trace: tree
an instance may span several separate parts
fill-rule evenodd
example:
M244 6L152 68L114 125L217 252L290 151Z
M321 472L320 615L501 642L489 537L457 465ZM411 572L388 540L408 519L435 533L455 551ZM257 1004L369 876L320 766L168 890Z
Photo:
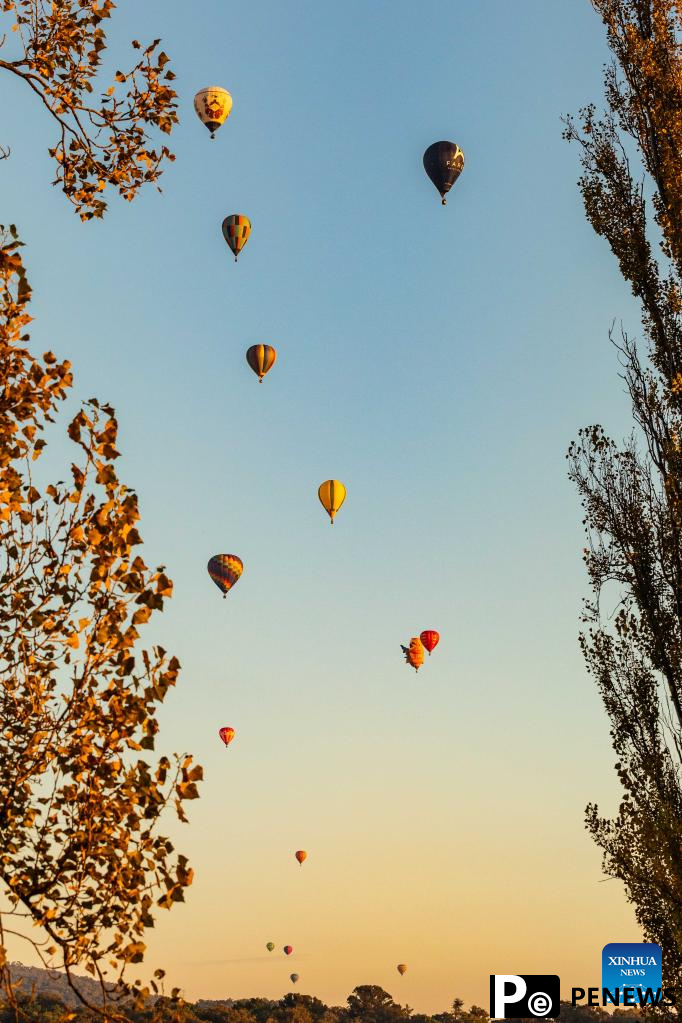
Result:
M0 63L0 68L20 78L48 110L57 127L57 141L49 151L56 163L55 184L59 184L83 220L102 216L107 206L101 194L107 185L113 186L126 200L132 200L144 184L158 181L164 161L175 159L164 144L158 151L150 146L147 130L153 126L167 135L177 121L176 95L170 84L175 76L166 66L169 60L156 40L143 49L136 39L131 45L140 54L130 71L116 71L113 83L102 89L98 100L93 99L106 41L105 27L116 6L111 0L102 0L97 4L87 0L61 0L60 4L39 0L0 0L0 11L6 15L7 28L0 45L8 43L11 51Z
M141 543L137 496L119 481L115 471L117 426L113 410L94 401L76 414L67 431L80 455L71 467L72 482L36 487L32 466L45 447L44 429L71 384L70 366L47 352L40 361L26 348L30 292L14 228L0 234L0 364L4 386L0 399L0 539L3 559L0 592L0 748L0 874L12 911L0 915L0 936L20 935L33 943L46 961L59 962L71 980L73 967L84 967L105 986L105 980L121 981L127 964L143 960L145 930L153 925L154 907L172 908L193 878L186 860L158 830L170 802L184 821L183 802L197 797L201 770L188 755L175 761L151 757L158 727L156 712L178 677L179 663L162 649L137 650L140 631L173 590L163 568L151 572L136 549ZM3 965L2 980L11 989L9 970ZM44 938L33 937L36 925Z
M355 988L347 1000L348 1007L347 1014L349 1020L358 1020L364 1023L390 1023L407 1018L410 1014L408 1009L402 1007L393 1001L392 997L380 987L375 985L362 985Z
M600 115L592 105L566 124L566 137L580 144L583 172L580 184L586 214L595 231L607 240L635 297L640 301L647 352L642 356L636 341L623 331L615 341L631 401L634 423L633 434L621 445L610 439L599 425L584 429L569 450L570 472L582 498L588 542L584 555L593 594L586 604L581 642L587 666L599 687L609 719L623 797L615 819L604 818L594 804L587 808L586 825L603 852L605 873L621 879L646 938L663 946L666 986L677 986L682 978L682 603L682 59L679 43L682 13L676 0L591 0L604 23L613 59L605 74L605 110Z

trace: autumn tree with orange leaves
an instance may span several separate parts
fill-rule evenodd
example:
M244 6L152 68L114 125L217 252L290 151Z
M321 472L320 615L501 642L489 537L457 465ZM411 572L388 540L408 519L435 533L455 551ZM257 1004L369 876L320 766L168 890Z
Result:
M59 184L83 219L102 216L107 206L102 193L109 184L128 200L132 200L144 184L158 182L165 161L175 159L165 144L154 149L147 135L150 128L169 134L177 120L176 95L171 86L175 74L168 68L169 58L159 47L160 39L143 48L136 39L131 44L137 56L131 68L117 71L105 89L97 80L106 46L106 26L116 7L112 0L57 0L0 0L0 70L19 77L48 111L56 128L56 141L49 151L56 163L55 184ZM3 139L5 156L11 149L11 139Z
M118 1001L129 993L148 994L140 981L128 985L125 969L144 960L146 932L158 911L182 901L193 874L185 857L175 851L162 826L169 814L185 821L184 803L197 797L202 771L187 754L170 758L154 754L158 709L178 677L179 662L160 647L141 648L141 632L173 591L164 569L150 570L141 556L137 496L117 478L117 423L113 408L92 399L67 426L75 453L71 470L52 473L44 457L47 430L72 384L71 366L49 352L38 358L31 350L28 332L31 293L16 229L0 228L0 792L0 987L14 1018L22 1020L26 999L15 997L5 945L28 941L45 965L62 968L70 980L83 969L100 981L101 1003L90 1007L105 1021L119 1018ZM154 149L147 134L152 127L168 134L177 118L168 60L156 41L144 49L134 41L139 60L93 101L112 2L0 0L0 11L11 24L1 43L0 69L20 77L52 115L58 136L50 152L57 164L56 180L83 220L102 216L106 208L102 193L108 184L130 201L145 184L157 182L163 161L173 158L166 146ZM38 483L38 476L70 477L70 482ZM163 971L157 970L150 990L156 991Z
M613 336L632 404L633 432L623 443L614 442L598 424L584 429L569 451L571 474L582 497L588 541L584 555L594 596L586 603L582 644L587 666L599 687L609 718L623 797L614 819L605 818L594 804L587 808L587 827L603 851L605 873L622 881L646 938L663 946L664 983L680 992L682 979L682 49L682 5L674 0L591 0L605 24L612 61L605 74L605 108L600 112L592 105L567 123L566 136L580 146L583 168L580 184L586 213L596 233L606 239L632 292L641 304L644 346L624 330Z

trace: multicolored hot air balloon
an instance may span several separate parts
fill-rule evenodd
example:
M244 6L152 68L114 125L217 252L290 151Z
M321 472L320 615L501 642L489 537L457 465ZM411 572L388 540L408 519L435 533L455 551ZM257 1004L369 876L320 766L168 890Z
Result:
M447 141L439 141L428 147L423 156L423 163L427 174L441 196L442 204L446 204L446 195L458 178L464 166L464 154L457 144Z
M299 850L295 852L295 857L301 866L307 857L307 852L304 850Z
M242 214L233 214L227 216L222 223L222 232L226 242L235 256L235 263L238 259L238 256L248 240L251 230L251 224L249 218Z
M275 348L265 344L258 344L250 347L246 353L246 359L248 364L255 374L257 374L261 383L265 374L267 374L276 361L277 355Z
M211 138L215 138L215 133L229 117L233 103L230 93L220 86L210 86L197 92L194 98L194 107L197 115L211 133Z
M299 975L295 973L294 973L290 975L290 979L293 984L297 983L299 979Z
M275 946L273 942L269 941L266 945L266 949L270 952L274 951Z
M243 571L243 564L241 560L238 556L230 554L222 554L211 557L208 563L207 569L211 578L225 596L240 577Z
M289 956L293 951L293 950L292 946L288 945L284 946L283 950L285 954L285 955Z
M226 747L230 744L234 737L235 733L234 728L226 726L219 729L219 734L220 738Z
M406 663L410 665L417 671L424 661L424 648L420 637L413 637L410 641L409 648L402 645L401 646L405 656Z
M396 966L397 970L402 977L405 973L406 973L408 968L406 964L401 963Z
M435 630L428 629L430 630L424 630L420 635L421 642L430 655L438 644L440 639L439 633Z
M318 492L319 499L330 518L332 526L333 524L335 515L341 507L346 497L346 489L344 485L337 480L329 480L320 485Z

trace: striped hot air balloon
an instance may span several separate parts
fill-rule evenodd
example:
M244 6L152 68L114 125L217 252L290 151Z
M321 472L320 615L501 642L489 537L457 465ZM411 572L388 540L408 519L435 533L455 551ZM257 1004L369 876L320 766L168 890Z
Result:
M318 490L318 496L320 501L330 517L332 525L334 522L334 517L344 502L346 497L346 488L339 480L328 480L321 484Z
M253 371L259 378L259 382L262 382L264 375L268 373L276 361L277 355L275 348L266 344L259 344L249 347L246 353L246 359L248 364Z
M245 245L250 235L251 229L251 224L249 218L242 214L233 214L227 216L222 223L222 232L226 242L234 254L236 262L241 251Z
M243 571L243 564L241 560L238 556L230 554L222 554L213 556L209 561L207 568L209 574L211 578L225 596L240 577Z

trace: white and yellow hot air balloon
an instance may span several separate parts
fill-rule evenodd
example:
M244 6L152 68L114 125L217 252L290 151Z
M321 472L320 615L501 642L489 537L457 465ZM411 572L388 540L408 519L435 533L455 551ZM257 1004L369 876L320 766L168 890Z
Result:
M229 117L233 103L231 94L223 88L218 86L210 86L197 92L194 98L194 107L197 115L211 133L211 138L215 138L215 133Z
M344 502L346 495L346 488L339 480L328 480L321 484L318 490L319 499L325 510L328 514L333 525L334 517Z

